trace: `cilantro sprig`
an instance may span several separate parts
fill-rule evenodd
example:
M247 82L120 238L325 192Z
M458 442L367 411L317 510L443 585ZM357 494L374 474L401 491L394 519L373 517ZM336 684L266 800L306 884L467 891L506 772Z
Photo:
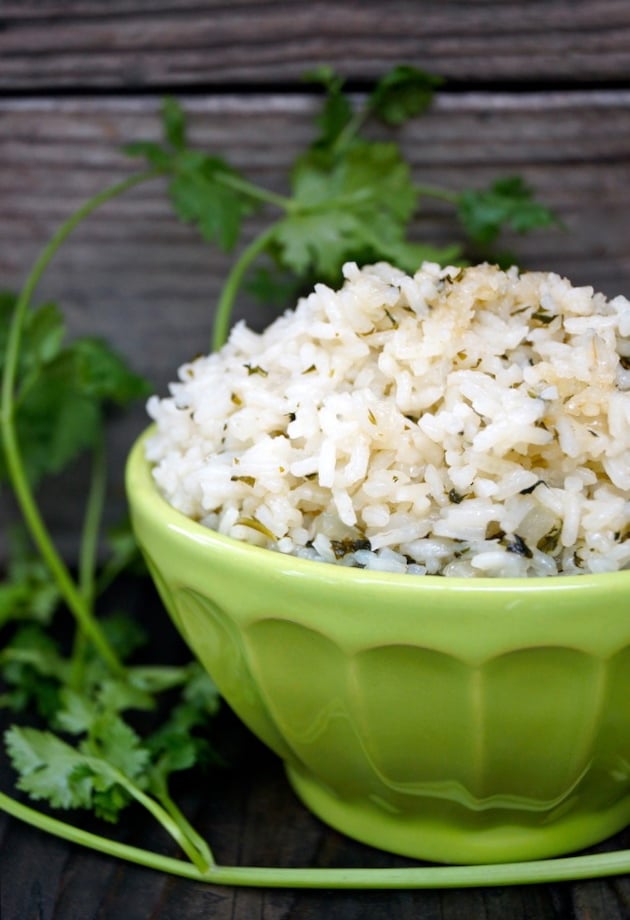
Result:
M128 368L122 358L104 341L94 337L77 338L69 344L65 342L65 322L60 309L54 304L45 304L26 313L14 394L16 429L29 481L36 486L45 476L58 473L81 453L93 445L102 426L105 415L110 407L124 407L134 400L148 395L150 388L148 383ZM17 298L8 292L0 294L0 329L8 330L15 310ZM6 462L0 454L0 480L7 477ZM3 367L6 349L0 340L0 372Z
M374 140L367 133L371 121L379 121L393 130L426 111L443 80L416 68L402 64L384 75L360 105L345 92L344 80L327 65L305 75L306 80L323 90L322 106L315 120L316 132L309 146L296 158L289 175L287 195L281 195L252 182L215 153L202 152L190 147L185 114L176 99L166 99L162 107L163 142L141 141L126 146L126 153L144 158L167 176L172 206L181 219L196 226L203 238L231 252L240 241L245 217L262 207L271 213L266 228L243 248L226 278L215 313L211 347L219 348L226 340L237 295L244 286L267 299L308 288L315 279L337 284L341 276L341 267L348 258L363 263L385 259L412 273L425 260L456 264L467 258L466 245L488 257L503 227L522 233L559 223L551 211L535 199L532 189L519 177L503 177L486 189L451 190L418 182L397 141ZM437 247L415 240L412 232L423 198L435 197L452 205L460 239L447 246Z
M128 667L124 680L117 680L103 671L101 661L93 664L79 687L66 682L57 695L58 708L50 719L57 731L14 725L5 732L5 744L12 763L18 774L17 788L59 809L90 809L101 819L116 823L122 810L134 801L144 806L176 840L194 864L203 872L213 861L209 848L199 836L170 796L169 780L172 773L191 767L199 758L199 750L207 750L207 739L194 733L198 728L207 731L209 721L216 711L219 700L215 685L197 663L179 667ZM143 739L124 716L125 712L155 708L157 694L183 687L183 692L164 723ZM58 668L69 664L57 659Z
M376 140L369 135L370 122L377 120L393 131L428 108L442 79L405 65L387 72L360 104L346 92L345 80L326 66L305 76L323 95L312 141L293 163L284 196L251 181L216 152L197 151L189 142L186 114L176 99L163 100L161 141L137 141L124 148L129 155L146 159L149 166L94 196L69 217L43 249L18 296L0 293L0 481L10 487L27 535L12 538L7 576L0 585L1 679L0 707L15 713L17 721L5 733L5 744L21 791L53 808L87 810L112 823L134 802L146 808L178 844L187 859L174 859L135 848L61 821L0 791L0 809L42 829L104 852L183 876L222 884L297 885L315 887L424 887L521 882L540 877L525 867L489 873L488 867L408 870L291 870L217 866L209 848L169 794L171 775L214 758L206 734L219 702L215 686L199 665L138 665L133 659L139 640L137 624L124 617L101 615L102 593L139 558L133 537L124 525L104 540L103 515L106 499L105 431L108 414L145 395L148 386L106 342L89 336L68 341L62 311L54 304L33 305L34 293L47 266L78 225L102 205L140 184L159 177L165 179L175 215L197 228L203 239L229 253L241 247L225 280L214 317L212 347L218 348L225 342L238 294L246 286L269 300L293 296L316 278L337 283L343 261L388 260L411 272L425 259L451 263L466 258L466 241L488 250L505 226L522 233L557 222L519 177L502 178L486 189L456 191L418 183L396 139ZM92 455L76 571L68 567L41 512L37 495L40 486L86 452ZM452 204L459 237L451 246L433 247L413 239L414 221L426 196ZM242 232L246 219L258 210L268 217L264 229L243 247ZM63 613L73 615L72 640L60 641L56 625ZM575 874L603 870L572 862ZM148 715L150 728L138 728Z
M5 734L6 749L18 774L17 787L55 807L87 808L112 821L132 800L141 804L164 826L200 872L212 864L212 854L169 796L168 779L172 772L192 766L204 744L193 729L206 726L215 710L218 697L209 676L199 673L199 666L138 668L125 661L134 644L134 631L117 620L104 621L97 613L100 595L136 555L133 545L119 528L105 564L99 570L98 551L106 493L104 438L106 413L111 406L120 407L145 394L149 388L106 343L86 336L67 343L62 315L54 304L32 307L32 296L42 273L75 227L99 206L160 172L139 173L90 199L64 223L43 250L18 297L0 297L1 324L0 481L8 481L30 540L13 539L7 577L0 587L0 624L5 642L0 652L0 672L6 689L0 696L0 705L26 716L29 712L50 727L12 726ZM77 573L71 572L42 516L36 490L43 479L59 472L85 450L93 454L91 480L86 497ZM179 687L182 697L167 712L161 731L141 740L130 720L137 711L157 708L160 696ZM50 625L61 608L73 613L76 626L69 653L57 641Z

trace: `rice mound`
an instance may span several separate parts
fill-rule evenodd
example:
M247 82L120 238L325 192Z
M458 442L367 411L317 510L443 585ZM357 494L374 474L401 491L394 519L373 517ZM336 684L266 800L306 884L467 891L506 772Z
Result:
M227 536L310 559L387 571L452 576L538 576L619 570L630 566L630 301L620 296L610 299L552 273L504 271L489 263L464 269L424 263L413 277L383 262L362 269L348 262L340 291L321 284L259 335L239 322L221 351L183 365L168 398L150 397L147 410L157 424L146 445L158 489L176 509Z

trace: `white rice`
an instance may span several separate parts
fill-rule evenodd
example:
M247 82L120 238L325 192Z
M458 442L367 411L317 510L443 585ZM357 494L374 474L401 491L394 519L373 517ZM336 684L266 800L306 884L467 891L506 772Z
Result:
M147 408L157 427L146 445L157 485L167 500L183 513L224 534L272 549L316 560L396 572L461 576L529 576L611 571L630 567L630 302L622 296L609 300L589 287L575 287L556 274L505 272L490 264L463 269L426 263L411 277L384 262L362 269L348 262L339 292L321 284L259 335L240 322L221 351L182 366L168 398L151 397Z

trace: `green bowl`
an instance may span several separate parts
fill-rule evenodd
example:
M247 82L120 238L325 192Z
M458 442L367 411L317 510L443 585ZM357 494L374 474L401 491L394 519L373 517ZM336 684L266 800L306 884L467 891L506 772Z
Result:
M630 821L630 571L609 574L525 579L467 579L378 573L298 559L221 536L172 509L156 490L140 439L129 454L127 488L134 528L161 597L186 642L212 676L225 699L245 724L283 760L290 781L300 799L321 819L349 836L385 850L438 862L485 863L539 858L575 851L615 833Z

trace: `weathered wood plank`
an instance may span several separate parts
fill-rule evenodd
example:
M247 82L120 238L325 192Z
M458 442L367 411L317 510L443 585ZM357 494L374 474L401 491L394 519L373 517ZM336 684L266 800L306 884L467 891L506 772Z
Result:
M630 203L630 91L440 95L429 115L407 126L398 136L419 181L455 188L483 186L498 176L521 173L563 220L567 229L550 230L521 239L505 239L506 246L517 251L523 267L558 271L580 284L592 284L609 295L630 292L630 252L626 244ZM77 231L47 272L39 296L58 300L65 310L72 332L106 335L161 392L179 364L207 347L213 306L231 258L198 240L194 232L173 219L162 181L156 181L107 206ZM159 100L153 97L0 100L0 286L16 288L51 231L85 198L135 168L118 150L124 141L157 136ZM193 142L224 155L252 178L282 192L290 162L311 136L315 101L307 96L254 96L186 97ZM109 508L116 518L124 505L121 476L124 453L146 420L141 406L112 425L113 498ZM450 208L427 199L416 226L417 237L436 243L452 242L457 230ZM59 488L51 501L51 512L62 536L76 531L77 511ZM244 295L238 312L259 328L274 318L273 308L261 308ZM70 488L81 492L82 476L73 471ZM250 234L260 225L258 216L247 229Z
M25 0L4 3L0 9L0 86L6 90L102 87L203 86L241 83L274 84L297 80L305 70L326 61L354 79L372 79L394 64L405 60L461 82L516 81L534 83L544 81L617 81L630 71L630 6L623 0L529 2L430 0L420 3L401 0L338 3L327 0L296 4L287 0L240 0L199 3L192 0L163 0L157 4L141 0L114 0L102 5L83 0L63 4L55 0Z

